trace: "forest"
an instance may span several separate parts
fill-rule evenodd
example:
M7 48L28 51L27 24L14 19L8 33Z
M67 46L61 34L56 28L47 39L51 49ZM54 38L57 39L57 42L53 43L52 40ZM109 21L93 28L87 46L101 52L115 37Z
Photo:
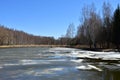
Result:
M119 4L117 7L114 12L112 9L112 6L108 3L104 2L102 7L102 11L96 11L94 4L89 5L85 5L81 11L80 23L78 27L76 32L75 33L75 28L74 23L69 24L68 28L65 35L56 39L53 37L37 36L30 34L27 33L23 31L21 31L14 29L10 29L5 26L1 25L0 26L0 45L32 45L30 44L39 45L68 45L72 46L79 45L86 45L90 47L88 48L115 48L119 49L120 45L120 9ZM102 12L102 14L99 13Z
M81 12L81 17L82 15L80 22L80 23L77 29L76 35L74 35L75 31L74 33L74 25L72 22L68 27L68 29L66 33L65 37L64 37L60 39L64 42L62 43L66 43L70 45L87 45L87 47L92 48L114 48L119 49L120 45L120 9L119 4L117 7L114 12L112 9L112 7L110 3L108 3L104 2L102 7L102 11L99 11L97 12L95 7L94 4L88 5L83 7L82 11ZM102 14L99 13L102 12Z
M37 36L23 32L23 31L16 30L7 28L1 25L0 28L0 45L33 45L31 44L37 45L42 44L43 45L47 44L48 45L54 44L54 38L53 37L49 37Z

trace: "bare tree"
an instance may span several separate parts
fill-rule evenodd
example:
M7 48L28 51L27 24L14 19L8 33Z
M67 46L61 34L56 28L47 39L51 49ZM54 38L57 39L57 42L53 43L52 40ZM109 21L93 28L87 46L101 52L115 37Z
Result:
M91 32L89 31L91 31L89 26L90 12L90 6L84 6L81 13L82 13L81 23L78 28L77 35L78 38L80 38L80 42L81 42L85 43L83 42L86 40L82 39L86 37L87 40L86 43L88 42L90 46L91 49L91 45L92 43L90 34Z
M80 25L77 35L79 32L79 36L80 36L85 39L85 36L88 42L85 43L89 43L91 49L91 46L93 43L94 47L95 48L96 48L97 38L98 34L99 36L99 31L101 27L102 22L100 16L95 12L95 8L93 3L92 5L88 6L85 6L82 10L82 22L81 27Z
M104 1L103 6L103 27L105 27L105 31L106 37L105 39L107 43L107 48L109 48L111 40L111 30L112 16L112 8L110 4L111 3L105 3Z
M66 37L69 38L73 38L75 34L75 27L73 23L71 23L68 27L66 34Z
M99 15L94 11L96 10L91 10L90 13L89 26L88 27L90 34L91 39L94 46L94 48L96 48L97 38L97 37L99 33L99 31L101 27L101 19Z

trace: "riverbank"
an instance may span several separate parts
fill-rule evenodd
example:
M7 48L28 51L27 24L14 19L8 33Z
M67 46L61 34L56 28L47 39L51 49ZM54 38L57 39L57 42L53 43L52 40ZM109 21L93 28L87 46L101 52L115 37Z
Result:
M0 48L19 48L32 47L40 47L44 48L44 47L48 48L57 47L68 47L65 45L1 45Z
M70 45L35 45L31 44L33 45L1 45L0 48L20 48L31 47L35 47L48 48L61 47L70 48L83 49L81 50L94 51L104 52L108 52L112 51L117 52L117 49L113 49L101 48L95 48L97 49L93 48L89 48L89 46L85 45L69 46Z
M70 48L82 49L83 50L92 51L105 52L109 52L113 51L114 52L118 52L118 50L113 48L91 48L87 45L77 45L75 46L67 46Z

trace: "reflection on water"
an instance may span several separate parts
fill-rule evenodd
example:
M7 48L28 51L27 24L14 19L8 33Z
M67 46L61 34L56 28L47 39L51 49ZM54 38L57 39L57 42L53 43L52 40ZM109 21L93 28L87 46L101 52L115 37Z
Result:
M103 80L120 80L120 70L116 70L112 71L107 69L105 69L103 73Z
M0 80L120 80L120 63L118 59L117 63L113 61L111 62L96 60L81 59L77 59L74 57L78 54L81 54L85 56L86 56L87 52L82 50L66 48L41 48L37 47L39 48L14 48L4 49L0 49Z

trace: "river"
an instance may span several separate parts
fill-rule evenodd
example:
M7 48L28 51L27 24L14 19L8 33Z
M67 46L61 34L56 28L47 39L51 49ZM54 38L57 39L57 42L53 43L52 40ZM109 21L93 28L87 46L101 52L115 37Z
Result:
M74 55L81 54L86 54L86 51L80 50L81 49L63 48L43 48L37 47L35 48L12 48L0 49L0 80L120 80L120 62L119 60L115 61L106 61L90 60L83 58L79 58L79 59ZM77 53L78 52L80 53Z

